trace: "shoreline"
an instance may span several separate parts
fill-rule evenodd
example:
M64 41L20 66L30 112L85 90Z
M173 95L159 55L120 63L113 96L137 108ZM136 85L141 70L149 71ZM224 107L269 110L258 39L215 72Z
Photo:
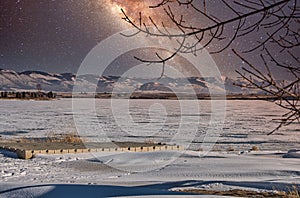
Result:
M58 92L56 98L18 98L16 97L2 98L0 96L0 100L7 100L30 101L54 101L56 100L72 98L77 99L128 99L139 100L143 99L150 100L253 100L274 101L282 99L283 99L278 97L263 95L228 95L224 96L218 95L214 96L204 95L198 94L197 97L188 95L180 95L180 98L177 97L176 94L150 93L152 94L147 93L143 94L134 94L130 95L122 94L113 95L109 93L105 93L89 94L85 95L85 94L76 95L68 94L60 94ZM293 98L286 98L284 99L290 100L296 100Z

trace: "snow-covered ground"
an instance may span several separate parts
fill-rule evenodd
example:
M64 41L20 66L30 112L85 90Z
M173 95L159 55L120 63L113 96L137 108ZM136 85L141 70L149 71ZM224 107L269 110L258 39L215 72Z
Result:
M12 197L10 196L22 197L41 196L52 197L60 195L62 197L72 194L76 197L81 197L85 195L96 195L100 197L128 196L165 195L170 195L179 194L177 190L188 189L223 190L240 189L259 191L285 190L293 185L299 185L300 179L300 166L299 151L293 151L294 158L283 158L284 152L263 152L255 151L245 154L240 154L224 152L213 152L202 158L199 157L199 153L194 151L187 151L179 158L172 163L158 169L147 172L131 172L114 169L111 164L116 158L124 166L132 167L137 166L147 160L151 162L152 158L147 153L143 153L138 160L133 163L130 159L130 153L108 153L54 155L40 155L33 159L26 161L14 158L14 154L5 151L1 151L0 158L1 169L0 178L1 178L0 197Z
M286 190L292 186L299 186L300 180L300 147L299 124L293 124L269 136L266 134L277 126L282 110L272 103L260 101L227 101L226 116L218 143L214 146L214 150L208 153L189 150L182 153L178 151L173 151L142 153L106 153L55 155L38 155L30 160L17 159L14 153L0 150L0 197L79 197L95 196L100 197L133 196L165 197L184 196L177 191L184 189L226 190L237 189L260 191ZM16 138L24 136L29 137L44 136L50 133L63 133L74 130L72 105L71 100L65 99L54 101L0 101L0 134L2 139ZM97 115L96 119L90 115L84 105L82 107L84 119L88 129L84 138L94 140L96 136L92 132L99 122L104 126L105 132L110 140L119 141L168 141L176 132L181 114L176 101L159 101L165 108L168 115L162 128L150 136L144 135L137 136L125 134L113 120L113 114L110 109L110 100L96 100ZM211 115L210 101L199 101L201 113L189 116L200 117L198 135L192 141L192 149L201 150L202 133L206 127ZM132 116L137 123L148 124L149 108L158 102L150 100L133 100L130 104L132 108ZM253 146L259 147L259 151L250 151ZM161 122L153 122L155 126L160 126ZM159 116L152 119L160 120ZM153 111L158 110L152 107Z

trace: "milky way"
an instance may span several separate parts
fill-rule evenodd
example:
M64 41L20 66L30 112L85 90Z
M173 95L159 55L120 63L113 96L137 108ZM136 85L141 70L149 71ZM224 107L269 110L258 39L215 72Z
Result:
M106 0L106 3L108 7L110 7L112 14L116 14L118 16L124 17L123 13L121 11L122 8L123 10L130 19L136 22L139 21L140 17L144 18L143 19L143 23L145 23L148 25L150 24L149 17L150 17L157 23L161 23L165 14L162 10L163 9L158 9L148 8L151 6L158 5L156 4L160 1L154 0Z
M151 15L153 14L153 10L151 9L147 9L156 1L152 1L152 3L149 3L149 1L133 0L107 0L112 6L113 10L115 5L117 8L121 8L123 9L131 15L138 16L139 12L142 12L146 14L147 15Z

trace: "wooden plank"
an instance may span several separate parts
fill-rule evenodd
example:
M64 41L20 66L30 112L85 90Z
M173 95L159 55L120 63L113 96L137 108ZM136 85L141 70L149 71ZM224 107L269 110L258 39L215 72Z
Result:
M151 152L169 150L183 150L185 149L181 146L177 145L159 145L155 146L148 146L130 147L126 147L106 148L96 148L76 149L60 149L50 150L52 149L46 150L27 150L15 148L7 146L0 146L0 149L3 149L8 151L15 152L20 159L31 159L34 155L39 154L75 154L79 153L100 152Z

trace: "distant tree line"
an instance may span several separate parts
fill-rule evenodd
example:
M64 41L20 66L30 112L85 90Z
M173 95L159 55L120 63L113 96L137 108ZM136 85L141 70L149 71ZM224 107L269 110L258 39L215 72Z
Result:
M44 98L56 98L56 94L51 91L49 92L40 92L42 91L34 92L24 92L26 91L20 92L14 92L2 91L0 94L0 98L10 98L27 99Z

